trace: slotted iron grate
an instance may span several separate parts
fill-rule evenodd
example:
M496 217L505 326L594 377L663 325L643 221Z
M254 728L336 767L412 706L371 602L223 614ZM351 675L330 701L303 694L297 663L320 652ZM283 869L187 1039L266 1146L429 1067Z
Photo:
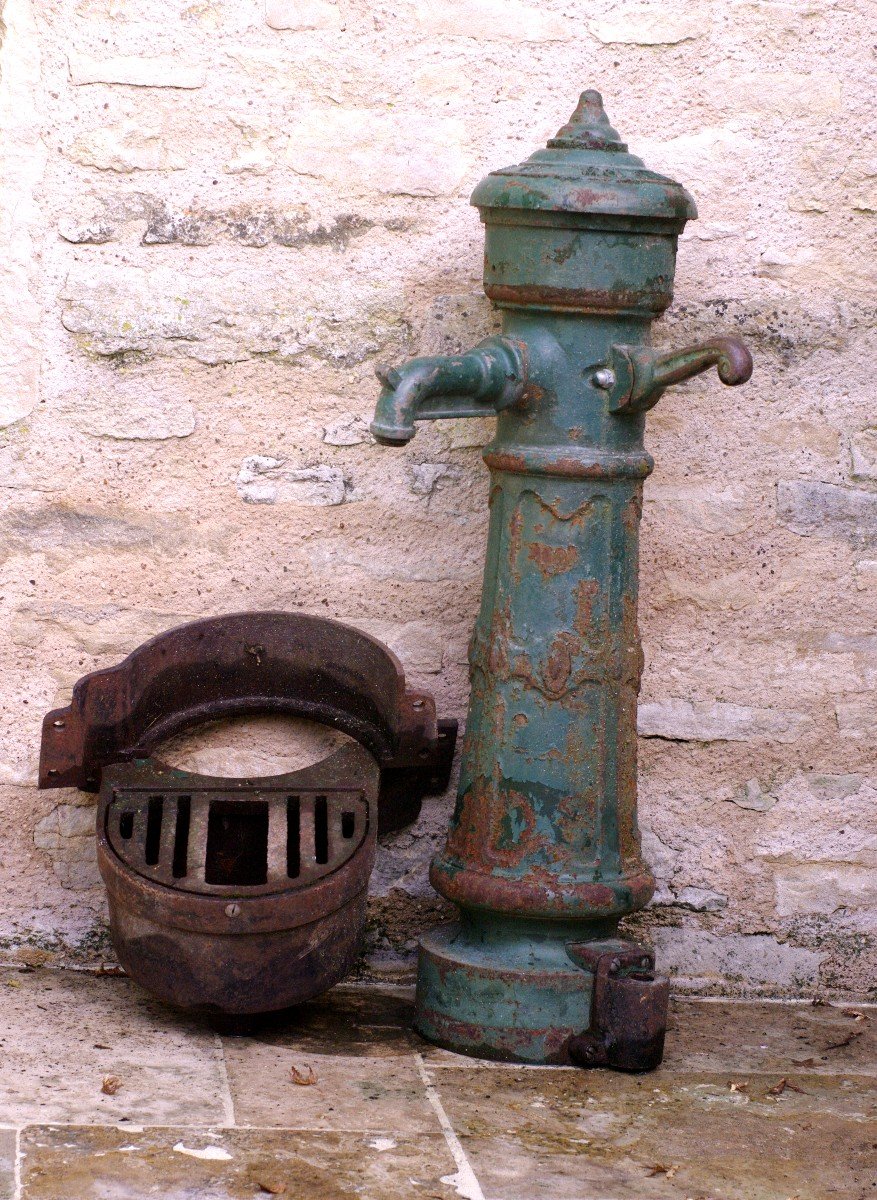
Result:
M239 786L232 792L225 789L190 789L184 792L143 788L115 788L105 812L105 836L116 855L133 870L151 880L185 891L206 894L268 893L307 886L337 870L354 855L367 837L370 807L361 790L301 790Z

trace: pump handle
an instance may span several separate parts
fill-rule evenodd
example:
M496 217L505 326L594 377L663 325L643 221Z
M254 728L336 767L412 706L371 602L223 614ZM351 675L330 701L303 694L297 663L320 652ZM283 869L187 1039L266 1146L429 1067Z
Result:
M595 371L591 381L596 387L609 392L609 410L618 415L643 413L654 407L667 387L695 376L716 365L721 382L729 386L735 386L747 382L752 375L753 361L749 350L741 340L733 337L718 337L674 352L657 354L649 347L617 345L611 346L609 363Z

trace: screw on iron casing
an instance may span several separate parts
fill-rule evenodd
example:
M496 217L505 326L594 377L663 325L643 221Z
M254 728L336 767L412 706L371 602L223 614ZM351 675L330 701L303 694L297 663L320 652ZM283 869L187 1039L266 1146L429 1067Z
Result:
M241 906L236 903L231 903L226 906L225 911L226 915L230 917L235 917L241 914Z
M378 364L375 368L375 374L381 383L386 387L391 389L395 389L401 381L401 375L397 369L391 366L384 364Z
M616 384L616 377L614 371L608 368L601 368L594 373L593 380L593 385L602 390L609 390Z

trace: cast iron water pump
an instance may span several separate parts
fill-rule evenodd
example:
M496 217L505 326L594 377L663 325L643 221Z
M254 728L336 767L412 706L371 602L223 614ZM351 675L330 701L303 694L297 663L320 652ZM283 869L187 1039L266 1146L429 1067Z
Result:
M432 862L431 881L460 911L460 921L425 935L420 946L416 1025L427 1038L458 1051L526 1062L576 1062L638 1070L656 1067L662 1056L668 989L647 949L617 937L618 920L649 902L655 881L641 855L636 809L636 713L642 658L637 621L638 539L643 483L654 463L643 447L645 415L666 388L716 365L721 382L740 385L750 377L753 361L741 341L723 336L670 354L651 349L650 324L671 302L678 234L697 210L681 185L646 169L609 124L598 92L586 91L566 127L523 164L488 174L471 196L486 227L485 292L502 309L503 331L461 356L414 359L398 369L380 367L381 393L371 431L384 444L405 444L419 420L498 413L496 436L483 453L491 474L491 511L482 603L469 654L472 686L458 799L445 848Z

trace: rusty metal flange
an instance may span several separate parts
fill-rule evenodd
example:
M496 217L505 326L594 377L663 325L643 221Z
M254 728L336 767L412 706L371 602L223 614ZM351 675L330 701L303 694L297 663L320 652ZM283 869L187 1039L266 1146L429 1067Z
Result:
M423 795L442 792L448 784L457 732L457 721L438 721L431 695L406 689L403 670L396 656L376 638L336 621L303 613L261 612L219 616L180 626L146 642L115 667L86 675L76 684L71 705L47 713L43 725L39 780L40 788L70 786L97 792L105 766L148 757L156 746L180 731L217 718L264 713L282 713L310 718L348 733L373 754L381 769L378 832L392 832L417 818Z

